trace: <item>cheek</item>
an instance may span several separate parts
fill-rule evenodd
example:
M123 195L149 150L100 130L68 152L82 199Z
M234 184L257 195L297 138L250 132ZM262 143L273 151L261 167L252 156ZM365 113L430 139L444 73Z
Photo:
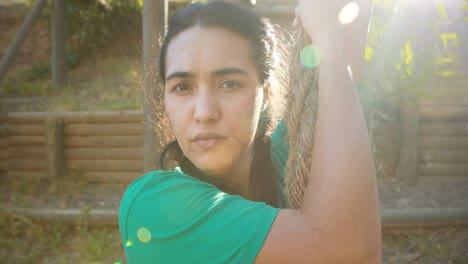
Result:
M183 119L184 119L184 112L183 110L176 101L172 100L169 98L165 98L165 109L168 120L171 127L175 135L177 136L183 129L182 125L185 123Z
M239 103L235 110L232 114L236 117L234 122L231 124L236 137L239 140L243 143L250 143L254 137L257 129L261 108L263 98L261 94L256 94L255 96L247 97L248 98Z

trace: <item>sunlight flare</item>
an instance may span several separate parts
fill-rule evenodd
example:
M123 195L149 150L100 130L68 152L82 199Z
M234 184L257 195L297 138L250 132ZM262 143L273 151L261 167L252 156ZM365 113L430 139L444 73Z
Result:
M359 13L359 6L358 4L354 2L350 2L343 7L339 13L339 22L344 25L346 25L352 23L357 17Z

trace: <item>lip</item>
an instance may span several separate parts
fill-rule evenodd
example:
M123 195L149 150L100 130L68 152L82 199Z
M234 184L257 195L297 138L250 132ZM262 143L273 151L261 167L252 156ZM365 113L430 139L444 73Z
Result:
M226 138L215 132L201 132L199 133L198 133L193 137L191 141L204 148L209 148L213 147L217 144L222 140Z

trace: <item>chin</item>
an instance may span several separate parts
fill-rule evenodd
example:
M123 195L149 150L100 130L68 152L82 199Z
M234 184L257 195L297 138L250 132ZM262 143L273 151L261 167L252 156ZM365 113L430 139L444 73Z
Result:
M194 155L191 160L196 167L205 173L212 176L218 176L225 175L229 171L230 171L234 163L233 153L227 150L227 148L222 148L218 147L215 151L207 153L200 153L200 155Z
M203 165L198 167L201 171L210 176L219 177L226 174L228 170L228 167L226 166L219 166L219 164L216 165L212 164L205 164Z
M217 157L212 157L210 158L206 158L195 163L194 162L195 166L206 174L212 176L221 176L226 174L230 169L232 165L232 163L230 160L229 162L225 159L215 158Z

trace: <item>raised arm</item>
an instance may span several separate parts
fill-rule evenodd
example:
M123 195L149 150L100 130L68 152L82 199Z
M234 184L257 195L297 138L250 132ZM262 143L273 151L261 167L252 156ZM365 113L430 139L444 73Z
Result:
M367 33L367 26L370 18L371 0L354 1L359 5L360 11L357 20L349 25L341 25L337 15L348 2L339 0L302 0L299 16L303 27L314 43L322 50L322 60L318 68L319 76L319 102L313 153L312 164L302 210L294 210L288 209L280 211L256 259L258 263L380 263L381 251L380 223L374 166L364 116L348 67L350 63L356 78L359 71Z

